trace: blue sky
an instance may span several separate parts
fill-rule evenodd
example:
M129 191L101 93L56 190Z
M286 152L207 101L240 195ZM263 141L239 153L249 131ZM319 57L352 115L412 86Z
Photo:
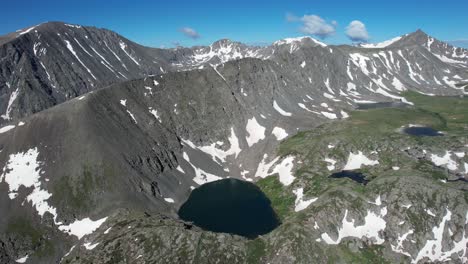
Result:
M357 25L359 30L364 26L369 42L382 41L420 28L436 38L447 41L457 40L459 45L468 45L468 1L460 0L447 0L441 1L395 0L391 1L349 0L345 1L325 0L253 1L255 0L215 1L202 0L194 1L149 1L137 0L129 1L117 0L113 1L75 0L66 1L48 0L25 0L23 1L5 1L2 5L2 21L0 25L0 35L46 21L63 21L76 24L89 25L111 29L132 40L144 45L156 47L171 47L176 43L186 46L205 45L222 38L227 38L251 44L262 43L270 43L281 38L300 36L316 32L314 28L303 29L310 17L303 17L313 15L323 19L323 26L331 26L333 30L320 35L325 37L322 41L331 44L348 44L352 42L346 34L347 26L356 19L362 23ZM189 36L183 33L183 28L195 30ZM317 26L315 16L311 26ZM292 19L286 19L288 13Z

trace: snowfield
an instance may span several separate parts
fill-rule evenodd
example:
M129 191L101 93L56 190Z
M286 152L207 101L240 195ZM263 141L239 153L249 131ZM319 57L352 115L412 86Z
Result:
M59 230L60 230L71 235L73 235L80 239L86 235L90 234L92 233L102 225L107 219L107 217L102 218L94 221L88 217L80 220L76 220L72 223L68 225L63 225L59 226Z
M246 130L248 135L246 139L247 141L248 146L250 147L261 140L265 139L265 127L261 126L257 121L255 117L253 117L247 121Z
M270 175L277 173L279 174L279 180L283 185L288 186L293 182L295 178L293 175L293 168L294 156L288 156L281 160L280 164L279 162L280 158L278 157L274 159L268 163L266 161L269 155L264 154L263 158L256 170L255 177L259 177L264 178Z
M343 170L354 170L359 169L364 165L369 166L373 166L378 164L380 163L376 160L372 160L366 157L362 152L363 151L358 151L358 154L350 153L346 164Z
M333 239L330 235L326 233L322 233L321 237L325 243L330 244L336 245L340 243L343 238L350 237L363 238L363 237L367 238L371 240L373 244L381 244L386 241L380 236L380 232L384 231L386 226L386 222L384 218L387 213L387 207L382 207L377 213L367 209L367 214L364 218L364 224L360 226L354 226L355 219L348 220L348 209L345 210L345 214L342 221L342 226L338 228L337 232L338 234L337 238Z

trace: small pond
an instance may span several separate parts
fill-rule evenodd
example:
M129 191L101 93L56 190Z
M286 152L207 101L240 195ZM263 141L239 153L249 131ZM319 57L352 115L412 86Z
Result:
M217 181L205 184L193 190L188 199L180 208L178 214L181 219L187 221L192 222L203 229L215 232L231 233L243 236L249 238L254 238L260 235L266 234L276 228L280 223L276 214L271 206L271 202L257 186L251 183L235 179L224 179Z
M359 172L355 171L347 170L342 170L344 171L336 172L329 176L332 178L348 178L358 183L365 185L369 182L363 174Z
M443 136L443 133L434 129L430 127L420 126L411 126L406 128L405 129L404 127L403 132L410 135L419 136Z

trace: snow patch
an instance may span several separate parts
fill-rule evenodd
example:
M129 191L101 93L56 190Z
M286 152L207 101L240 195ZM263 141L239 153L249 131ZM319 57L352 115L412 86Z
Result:
M27 255L25 256L15 260L16 263L25 263L27 260L29 256Z
M83 244L87 251L88 250L92 250L97 246L99 245L99 242L93 244L90 242L85 243Z
M206 172L200 168L196 167L195 165L191 163L190 159L186 152L183 152L183 158L191 165L195 172L195 176L193 179L194 182L200 185L222 179L221 177L214 175L210 173Z
M349 114L346 112L342 110L340 112L343 119L349 118Z
M450 151L446 151L445 155L443 156L439 156L435 154L431 154L431 161L437 166L445 166L450 170L456 170L458 166L457 165L456 161L452 160L451 157L452 155Z
M294 156L286 156L278 165L279 157L272 160L271 162L267 163L266 160L268 156L267 154L264 154L263 158L259 165L258 165L256 173L255 172L255 177L259 177L264 178L270 175L277 173L279 174L279 180L283 185L288 186L293 182L295 178L292 172L293 168Z
M337 115L333 113L322 111L321 114L327 118L330 119L337 119Z
M288 134L285 130L285 129L278 127L274 127L272 131L272 133L277 139L277 140L281 141L282 140L288 136Z
M151 107L149 107L148 111L161 123L162 123L160 115L159 115L157 110L156 110Z
M372 160L368 158L360 151L359 150L357 154L355 154L351 152L349 155L348 160L343 170L352 170L359 169L364 165L369 166L373 166L378 164L380 163L376 160Z
M392 83L392 84L395 88L396 89L400 91L405 91L406 89L399 79L398 79L395 77L394 76Z
M185 172L179 164L176 169L180 172L185 174Z
M325 158L324 161L328 163L330 165L327 165L327 169L330 171L334 170L335 169L335 165L337 161L333 159L329 158Z
M9 187L9 194L10 199L14 199L17 197L20 186L24 186L26 188L34 188L25 199L31 203L41 217L47 212L53 215L54 222L56 220L57 216L56 208L49 205L46 201L53 195L42 188L40 179L42 171L40 170L41 162L37 160L39 153L38 148L32 148L27 151L9 155L9 160L3 169L3 173L0 177L0 181L5 181Z
M348 211L346 208L345 214L342 221L342 227L338 228L338 236L336 239L332 239L327 233L322 233L321 237L325 243L330 244L336 245L340 243L342 239L347 237L366 238L371 239L373 244L381 244L386 241L382 238L381 239L379 232L383 231L386 226L386 222L383 217L387 214L387 208L383 206L377 213L367 210L367 214L364 219L364 224L361 226L355 226L353 218L351 221L347 221Z
M16 125L6 125L8 126L1 127L0 130L0 134L4 133L16 127L14 126Z
M246 138L248 146L250 147L261 140L265 139L265 127L261 126L253 116L252 118L248 120L246 127L246 132L247 130L248 135Z
M169 203L174 203L175 202L174 199L170 198L164 198L165 201Z
M203 146L197 146L193 143L191 141L182 139L182 142L187 145L194 149L197 149L211 156L213 160L217 163L222 163L226 162L226 157L233 155L237 158L238 154L242 151L239 145L239 141L236 135L235 136L234 128L231 128L231 133L228 139L230 146L229 150L224 150L217 147L223 145L223 141L216 142L209 145Z
M379 43L371 44L373 43L365 44L361 44L360 46L364 48L384 48L396 42L402 38L403 37L399 36Z
M308 200L304 200L303 193L303 188L297 188L299 189L293 190L293 192L296 196L295 203L295 212L298 212L307 208L311 203L315 202L318 198L312 198Z
M86 235L90 234L92 233L102 225L107 219L107 217L102 218L98 220L94 221L88 217L80 220L76 220L72 223L68 225L63 225L59 226L59 230L69 234L69 235L73 235L80 239Z
M397 246L391 245L392 250L395 252L411 257L411 254L405 251L404 252L403 243L406 240L409 235L413 234L414 231L410 229L409 231L403 234L398 236L397 241Z
M466 230L461 232L463 235L458 242L453 239L449 242L449 246L447 248L443 242L444 236L444 231L446 226L451 219L452 213L447 207L446 213L439 225L433 227L432 231L434 239L427 240L425 245L418 253L416 257L412 261L412 263L417 263L424 259L428 259L432 262L438 262L453 261L452 255L458 255L462 264L468 262L467 251L468 236ZM465 217L465 225L468 225L468 211Z

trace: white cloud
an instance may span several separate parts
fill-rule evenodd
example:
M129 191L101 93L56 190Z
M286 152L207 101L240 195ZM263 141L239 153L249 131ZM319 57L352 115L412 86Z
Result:
M185 28L181 28L180 31L185 35L190 38L194 39L198 39L200 36L198 32L193 29L189 27L183 27Z
M287 14L285 19L289 22L301 22L302 24L300 28L300 31L306 34L315 35L323 39L330 36L335 33L337 24L336 20L329 23L319 16L315 15L305 15L302 17L298 17L291 14Z
M346 34L352 41L357 42L365 42L369 39L369 35L366 28L365 24L360 21L356 20L353 20L346 28Z

